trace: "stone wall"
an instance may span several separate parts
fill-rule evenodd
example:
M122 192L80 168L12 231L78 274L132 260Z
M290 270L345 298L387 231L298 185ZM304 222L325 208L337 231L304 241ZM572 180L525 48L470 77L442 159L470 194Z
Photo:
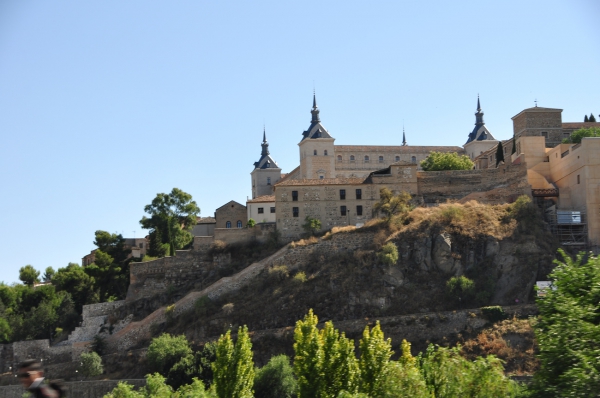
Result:
M219 228L215 229L214 239L227 243L227 244L244 243L256 240L260 242L265 242L268 238L270 233L276 230L275 223L261 223L252 228L243 228L239 229L229 228Z
M145 379L134 379L132 380L109 380L89 381L67 382L64 385L67 391L67 396L75 398L101 398L115 388L120 381L131 384L137 388L145 386L146 382ZM19 385L13 386L0 386L0 396L6 398L22 398L24 393L23 388Z
M70 362L72 358L71 346L67 345L55 346L50 346L49 340L37 340L21 341L8 344L0 344L0 373L5 373L15 369L18 364L23 361L29 359L36 359L41 360L46 365L59 364L65 362Z
M130 283L126 299L128 301L135 300L139 298L152 296L165 291L171 286L176 289L187 285L192 281L199 279L202 275L203 270L212 263L212 259L208 258L205 252L201 251L177 251L177 255L173 257L166 257L147 262L130 264Z
M474 193L482 193L495 190L496 194L492 197L482 201L488 203L507 203L524 194L531 196L531 189L527 179L527 168L525 163L516 165L505 165L498 168L477 170L443 171L418 172L419 193L424 199L426 203L445 203L448 199L458 200Z
M108 302L86 305L83 306L82 315L84 319L106 315L109 315L118 308L124 305L125 301L121 300L119 301Z
M215 218L216 220L215 229L220 228L227 228L227 222L230 222L230 228L237 228L237 222L241 220L241 225L244 226L247 224L247 211L246 206L243 205L234 201L230 201L230 202L222 206L215 211Z

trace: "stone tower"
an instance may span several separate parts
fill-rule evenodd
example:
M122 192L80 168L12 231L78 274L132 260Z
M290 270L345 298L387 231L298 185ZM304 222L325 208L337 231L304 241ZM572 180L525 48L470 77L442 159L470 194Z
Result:
M483 119L484 114L481 108L479 96L478 95L477 104L477 109L475 114L476 118L475 126L472 131L468 136L468 140L463 146L467 155L472 159L474 159L482 153L495 146L500 142L495 139L491 133L487 128Z
M334 148L334 143L335 139L331 136L321 123L319 116L320 111L317 106L316 99L316 95L313 95L313 106L311 112L312 116L309 128L303 132L303 138L299 144L300 160L300 178L309 179L335 178Z
M546 147L552 148L561 143L563 139L567 137L564 133L562 127L562 109L536 107L525 109L512 118L513 122L513 133L518 146L521 136L542 136L546 138Z
M263 129L263 141L261 145L262 149L260 159L254 163L254 169L251 173L252 191L252 197L253 199L259 196L268 195L273 195L273 185L281 179L281 169L270 155L268 147L269 145L266 139L266 131Z

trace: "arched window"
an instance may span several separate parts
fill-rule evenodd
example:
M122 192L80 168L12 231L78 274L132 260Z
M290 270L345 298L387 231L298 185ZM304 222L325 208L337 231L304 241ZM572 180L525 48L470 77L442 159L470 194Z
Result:
M324 156L327 156L328 154L327 150L324 150Z
M340 155L337 156L337 161L340 162L342 162L342 156Z
M395 158L395 162L401 161L400 160L400 156L396 155Z
M417 157L413 156L411 158L412 163L416 163L417 161L416 162L416 158Z
M267 185L271 185L271 178L269 177L267 177Z
M238 220L237 223L237 228L242 228L242 221Z
M383 156L379 156L379 163L383 163L384 161L384 157Z
M366 155L364 157L364 161L365 163L369 163L370 158L368 157L370 156Z
M227 221L226 224L226 228L231 228L232 226L230 221Z
M351 162L355 161L355 156L354 155L350 155L350 160Z
M314 151L314 155L317 155L317 150L315 149Z

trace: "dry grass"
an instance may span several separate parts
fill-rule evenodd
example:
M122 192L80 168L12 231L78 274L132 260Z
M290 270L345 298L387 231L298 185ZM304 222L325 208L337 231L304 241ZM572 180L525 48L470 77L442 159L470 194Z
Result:
M234 308L234 304L232 303L228 303L224 305L223 305L222 309L223 311L226 315L230 315L233 312Z
M318 243L319 239L315 236L311 236L311 237L290 243L290 247L293 248L301 246L306 246Z
M434 230L456 232L466 237L492 236L498 239L502 239L512 234L516 228L517 222L507 216L511 205L492 205L482 204L476 201L470 201L464 204L454 203L441 204L437 207L425 208L421 207L413 210L407 216L408 223L402 227L397 233L410 232L419 232L427 230Z
M529 375L534 373L539 367L539 362L535 355L537 348L535 337L530 320L526 320L514 318L497 323L490 328L484 330L475 338L464 342L462 348L462 352L468 359L473 359L477 356L481 356L494 355L505 361L505 369L506 373L516 375Z
M331 238L334 234L352 232L358 229L354 226L349 225L349 226L338 227L334 227L323 236L323 240L327 240Z

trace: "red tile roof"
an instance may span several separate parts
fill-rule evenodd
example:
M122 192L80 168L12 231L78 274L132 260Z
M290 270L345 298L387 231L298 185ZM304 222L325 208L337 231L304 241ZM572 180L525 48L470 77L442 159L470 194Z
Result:
M271 202L275 202L275 196L273 195L263 195L250 200L247 200L247 203L258 203Z
M197 217L197 224L205 224L216 223L216 222L215 218L211 217Z
M367 178L325 178L323 179L304 179L281 181L274 185L277 187L280 186L297 186L320 185L354 185L363 184Z

